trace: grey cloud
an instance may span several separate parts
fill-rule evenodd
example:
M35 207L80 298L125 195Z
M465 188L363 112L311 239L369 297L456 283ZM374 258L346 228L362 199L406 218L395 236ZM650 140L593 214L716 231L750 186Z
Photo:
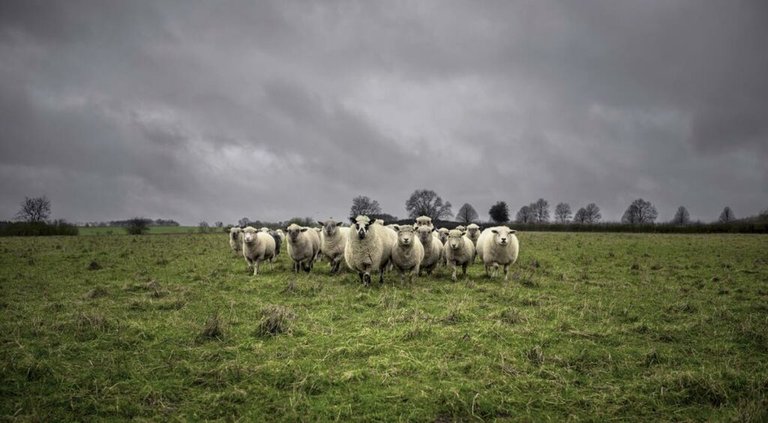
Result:
M363 194L379 200L387 212L403 216L405 198L416 188L432 188L457 207L469 201L483 216L493 202L504 199L515 209L540 197L577 206L596 201L606 219L618 219L629 201L641 196L657 203L661 216L685 202L694 218L708 219L728 204L745 216L766 206L768 123L768 58L762 45L768 37L768 7L756 1L714 2L682 1L618 2L607 1L568 2L431 2L407 3L173 2L7 1L0 5L0 172L14 176L14 189L0 189L1 213L16 206L20 192L54 191L72 194L55 199L71 220L124 218L126 213L161 214L193 224L202 219L234 221L243 216L278 220L297 215L344 216L354 195Z

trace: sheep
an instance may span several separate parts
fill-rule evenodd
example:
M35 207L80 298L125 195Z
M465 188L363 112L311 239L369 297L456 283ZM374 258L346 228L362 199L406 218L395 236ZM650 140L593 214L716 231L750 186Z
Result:
M242 249L242 229L239 227L233 227L230 229L229 240L229 244L232 250L235 257L241 253Z
M279 235L278 231L270 231L269 233L273 238L275 242L276 247L275 250L275 254L276 258L280 253L281 247L283 241L281 237Z
M371 283L371 272L378 270L380 274L380 283L384 282L383 274L390 262L392 249L397 240L397 235L394 230L372 222L367 216L360 215L353 219L344 253L345 261L350 270L357 272L362 283L367 286Z
M420 271L426 271L429 276L442 259L443 255L443 245L435 235L434 228L430 228L426 226L421 226L416 231L424 250L424 255L420 267Z
M417 228L422 226L426 226L430 228L434 228L431 217L427 216L420 216L416 218L416 221L413 228Z
M459 225L454 228L454 229L464 232L466 231L466 227L462 225Z
M349 228L345 227L340 227L342 222L336 222L332 220L328 220L324 222L320 221L317 222L322 225L321 240L321 252L328 260L330 264L330 273L336 273L339 271L340 265L343 258L349 232Z
M481 234L477 243L478 256L484 264L487 276L492 278L496 276L499 265L503 265L504 275L504 280L508 281L508 270L510 265L514 264L517 259L519 250L519 243L516 235L516 231L504 226L486 228Z
M480 235L480 228L477 224L473 223L468 225L466 231L467 231L466 236L472 241L474 246L477 247L477 241Z
M268 233L270 232L270 228L266 227L263 227L258 230L261 232Z
M437 232L438 238L442 244L445 244L447 240L449 234L449 230L448 229L443 227L443 228L438 229Z
M285 240L285 234L282 229L278 229L275 231L280 238L283 243Z
M269 234L259 231L254 228L249 226L243 230L242 248L242 252L247 264L249 272L253 270L253 276L257 276L260 262L267 261L271 263L275 256L275 244L274 240Z
M317 231L311 228L300 226L296 224L292 224L286 228L288 254L293 261L293 271L298 272L302 269L307 272L310 272L317 257L320 251L320 240Z
M404 281L406 273L409 273L409 284L413 281L414 274L418 276L420 270L420 266L424 257L425 252L420 240L416 234L413 226L409 225L398 226L394 227L397 234L397 241L394 245L392 251L392 260L393 266L401 273L401 281Z
M457 266L462 266L463 276L466 276L467 266L474 260L475 250L474 246L470 240L464 235L464 232L454 229L449 232L448 239L444 246L444 253L447 265L451 266L453 270L451 278L457 281Z

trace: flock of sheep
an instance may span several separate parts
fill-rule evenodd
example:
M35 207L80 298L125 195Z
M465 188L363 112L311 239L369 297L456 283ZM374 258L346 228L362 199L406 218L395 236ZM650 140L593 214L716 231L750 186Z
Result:
M312 228L291 224L285 231L279 230L234 227L230 229L229 244L235 254L242 254L254 276L258 274L259 264L264 261L271 262L280 252L281 245L287 241L287 252L293 263L293 272L311 271L315 261L322 257L328 260L332 274L338 272L343 259L350 270L357 272L363 284L368 285L371 281L371 273L379 271L379 281L383 283L385 269L396 268L403 280L407 276L410 281L425 271L429 276L438 265L443 264L451 268L453 281L457 279L458 266L462 268L462 273L466 276L466 268L478 257L485 267L486 274L490 277L495 277L500 266L504 269L504 279L508 280L508 268L517 260L519 249L516 231L505 226L489 227L481 232L478 225L460 226L452 230L435 228L430 217L420 216L413 225L386 225L380 220L372 220L366 216L357 216L349 227L343 227L341 222L330 220L319 222L321 228Z

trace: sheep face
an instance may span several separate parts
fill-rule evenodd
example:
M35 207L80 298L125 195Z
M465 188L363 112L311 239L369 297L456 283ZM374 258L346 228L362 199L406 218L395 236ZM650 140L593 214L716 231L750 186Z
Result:
M230 239L236 242L238 241L239 236L242 231L241 229L237 227L234 227L230 229Z
M333 220L329 220L324 222L318 220L318 223L322 226L322 230L326 236L331 237L335 236L338 231L338 227L341 226L341 222L334 222Z
M256 239L256 230L248 229L247 229L243 231L244 235L243 238L245 243L250 244L252 244Z
M367 216L358 216L357 218L352 220L353 225L352 225L351 229L355 231L360 240L366 239L365 238L369 229L372 224L370 220Z
M440 240L444 245L446 241L447 241L449 233L449 230L445 228L440 228L438 231L438 235Z
M494 235L494 241L497 245L504 246L508 245L512 236L516 233L516 231L503 227L499 228L491 230Z
M299 226L295 224L291 224L286 230L286 233L289 239L293 242L299 241L298 240L298 239L301 233L305 232L309 229L308 228Z
M422 226L417 229L417 234L422 244L427 244L430 240L432 237L432 233L435 229L427 227L426 226Z
M414 225L417 228L422 226L433 227L433 225L431 217L427 216L418 216Z
M398 244L403 247L408 247L412 246L414 241L415 231L413 227L409 226L396 226L395 231L397 232L398 240Z
M449 233L447 242L450 248L454 250L457 250L463 246L463 232L458 230L451 230Z
M467 228L467 234L470 238L474 238L475 239L479 236L480 230L479 226L475 224L470 224Z

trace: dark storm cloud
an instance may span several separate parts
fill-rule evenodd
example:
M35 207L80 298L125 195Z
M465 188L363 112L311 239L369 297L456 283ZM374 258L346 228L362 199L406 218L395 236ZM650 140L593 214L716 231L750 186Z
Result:
M76 220L107 220L139 215L176 218L192 225L200 220L235 222L241 216L278 221L293 216L344 217L354 195L368 195L380 201L386 211L403 217L405 199L416 188L433 188L457 208L467 201L483 216L493 202L505 199L514 210L540 197L578 207L596 201L606 219L617 220L630 201L640 196L656 203L662 219L669 219L678 205L686 205L694 218L713 220L726 204L744 216L766 207L768 170L768 58L762 45L768 37L768 10L761 1L537 2L255 2L51 2L15 1L0 3L0 173L8 182L0 192L1 215L11 217L24 195L50 195L56 216Z

